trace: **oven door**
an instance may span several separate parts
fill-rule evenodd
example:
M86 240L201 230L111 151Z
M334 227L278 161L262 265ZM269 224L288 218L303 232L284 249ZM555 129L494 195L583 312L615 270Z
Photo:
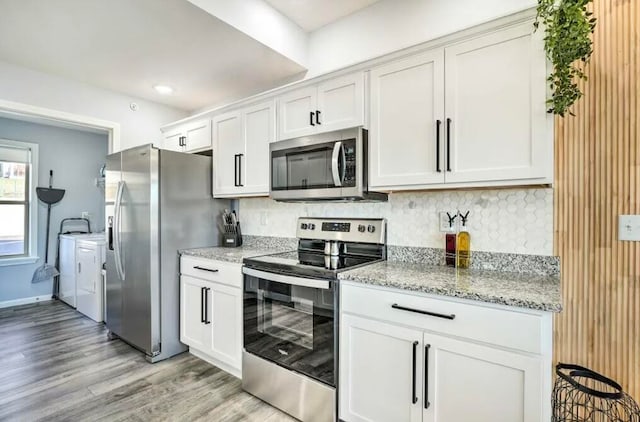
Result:
M270 273L244 267L244 299L243 308L244 330L244 347L245 351L289 369L308 376L335 388L335 351L334 347L335 325L335 310L334 283L327 280L310 279Z

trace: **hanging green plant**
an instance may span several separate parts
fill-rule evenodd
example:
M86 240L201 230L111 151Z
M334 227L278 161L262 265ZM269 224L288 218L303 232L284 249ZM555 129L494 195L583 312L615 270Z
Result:
M552 98L547 101L549 107L548 112L563 116L568 112L573 115L569 109L583 94L578 85L579 81L588 79L584 70L592 53L592 44L591 35L595 29L596 19L588 9L588 5L593 0L538 0L537 17L534 26L537 31L540 24L544 24L545 34L545 51L554 68L548 79L552 93Z

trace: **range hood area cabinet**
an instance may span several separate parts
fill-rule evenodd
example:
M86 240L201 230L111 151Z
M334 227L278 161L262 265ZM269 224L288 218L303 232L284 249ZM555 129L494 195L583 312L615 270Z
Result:
M278 97L278 140L283 140L360 126L364 125L365 107L364 95L365 79L364 71L333 78L318 84L305 87L284 94Z
M505 421L514 422L545 422L551 419L551 395L552 313L497 306L463 300L444 299L386 288L376 288L343 282L341 288L340 337L339 417L346 422L376 422L391 421L436 422L464 421L485 422ZM405 309L394 309L392 304L401 304ZM427 315L418 312L425 310L436 314Z
M211 123L211 119L203 119L197 121L189 122L167 130L163 134L163 140L162 149L170 150L180 152L196 152L211 149L212 142Z
M213 144L213 196L217 198L229 198L247 196L267 196L269 192L269 144L275 140L275 105L273 101L268 101L263 103L222 114L214 117L212 122Z
M432 188L438 185L453 186L480 186L551 183L553 178L553 156L552 119L546 112L546 61L543 49L542 32L534 33L532 23L526 22L460 42L431 50L373 68L370 74L370 187L375 190Z

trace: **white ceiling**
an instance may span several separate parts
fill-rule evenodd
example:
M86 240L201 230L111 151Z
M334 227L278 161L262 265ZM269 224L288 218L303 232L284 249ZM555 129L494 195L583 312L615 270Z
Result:
M0 0L0 59L34 69L58 75L187 110L192 110L224 103L266 90L300 77L303 67L185 0L59 0L53 1L31 0ZM165 84L174 87L173 95L163 96L152 90L154 84ZM342 3L337 0L326 3Z
M311 32L350 14L373 4L381 0L264 0L297 24L307 32Z

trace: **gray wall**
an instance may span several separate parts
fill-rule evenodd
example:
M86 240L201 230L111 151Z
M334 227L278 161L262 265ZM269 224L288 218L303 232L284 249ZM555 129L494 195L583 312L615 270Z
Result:
M49 263L55 263L56 239L61 219L68 217L80 217L83 210L92 213L92 221L99 226L92 230L104 230L104 190L95 186L94 180L98 175L100 167L105 163L107 152L107 136L104 135L13 120L0 118L0 138L39 144L38 186L48 186L49 169L54 171L53 187L66 189L66 194L60 203L52 205L49 254ZM46 221L46 206L39 202L38 225L38 254L41 258L36 264L0 266L0 302L51 294L52 282L32 284L31 280L34 270L43 263Z

